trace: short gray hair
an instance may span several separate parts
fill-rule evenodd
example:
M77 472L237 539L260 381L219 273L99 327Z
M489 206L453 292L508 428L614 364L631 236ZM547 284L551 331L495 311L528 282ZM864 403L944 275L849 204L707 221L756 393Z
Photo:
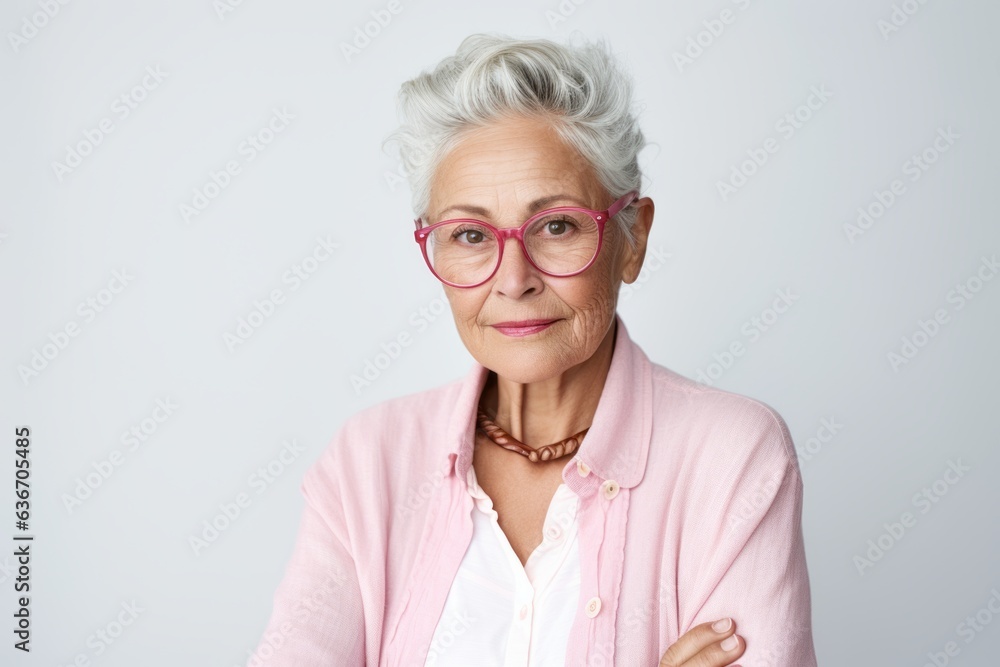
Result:
M646 143L633 108L632 82L603 42L562 45L546 39L517 39L503 35L479 33L464 38L454 55L444 58L437 66L403 83L398 94L398 110L404 121L383 143L396 142L411 191L411 203L415 217L427 217L432 177L441 160L457 145L467 131L509 117L535 116L551 119L559 136L589 161L602 185L615 200L633 189L641 192L643 175L638 164L638 155ZM615 217L632 249L636 246L633 230L637 209L628 206Z

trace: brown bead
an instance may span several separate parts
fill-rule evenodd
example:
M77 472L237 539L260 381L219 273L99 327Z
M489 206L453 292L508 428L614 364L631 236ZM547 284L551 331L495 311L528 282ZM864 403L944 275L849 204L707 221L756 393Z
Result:
M528 447L498 426L481 408L477 416L477 426L490 440L504 448L521 454L533 462L555 460L574 453L578 448L589 427L559 442L534 449Z

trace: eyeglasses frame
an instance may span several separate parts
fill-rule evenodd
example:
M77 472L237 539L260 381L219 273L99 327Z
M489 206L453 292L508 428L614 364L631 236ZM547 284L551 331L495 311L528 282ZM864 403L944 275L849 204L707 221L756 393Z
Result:
M489 281L499 269L507 239L512 238L516 239L524 256L535 269L544 274L554 277L569 277L577 275L588 269L596 260L602 248L605 224L618 213L633 203L638 196L638 190L632 190L617 200L606 210L598 211L585 208L564 206L543 210L533 215L519 227L499 228L484 221L471 218L458 218L445 220L422 228L422 218L416 218L414 222L416 227L414 234L415 241L419 244L427 266L438 280L450 286L458 288L475 288ZM570 211L586 213L594 219L598 227L599 234L597 247L591 260L581 269L568 273L559 274L547 272L536 265L528 253L523 238L524 232L530 224L541 218L554 213ZM480 282L472 285L464 285L453 283L444 279L435 271L427 254L426 241L431 231L438 227L459 222L474 223L489 228L500 241L497 262L491 274Z

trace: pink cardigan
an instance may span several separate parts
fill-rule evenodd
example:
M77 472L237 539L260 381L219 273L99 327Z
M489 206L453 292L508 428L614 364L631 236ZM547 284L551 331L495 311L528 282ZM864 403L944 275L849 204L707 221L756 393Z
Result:
M618 317L613 358L591 428L577 453L564 465L563 480L580 497L579 532L581 591L567 649L566 665L655 667L665 650L692 626L731 615L748 647L738 662L747 666L814 667L810 592L801 525L803 486L791 437L782 416L760 401L697 383L649 360ZM489 371L477 362L462 380L371 406L347 419L323 454L307 472L301 486L306 502L294 551L275 596L271 618L249 666L422 667L454 576L472 536L472 499L464 488L471 460L475 409Z

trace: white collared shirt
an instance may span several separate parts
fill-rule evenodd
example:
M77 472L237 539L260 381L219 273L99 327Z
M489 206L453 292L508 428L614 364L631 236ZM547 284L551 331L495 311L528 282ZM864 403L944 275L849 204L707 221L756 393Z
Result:
M451 587L428 653L426 667L552 667L564 665L570 630L579 605L580 585L580 564L577 524L578 496L564 483L557 488L544 521L542 541L523 566L498 523L498 515L491 500L477 483L474 468L470 465L467 476L469 493L473 498L473 536Z

